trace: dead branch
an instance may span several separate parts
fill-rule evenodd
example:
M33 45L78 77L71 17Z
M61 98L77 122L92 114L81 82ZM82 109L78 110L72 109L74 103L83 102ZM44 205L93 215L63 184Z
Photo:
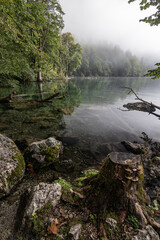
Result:
M6 97L0 99L0 103L9 103L13 100L12 99L16 93L17 92L13 92Z
M150 106L155 107L155 108L160 110L160 106L158 106L154 104L151 102L151 103L147 101L144 100L138 96L132 88L126 87L121 87L129 90L130 90L128 94L132 93L131 92L136 96L136 100L140 100L140 101L149 105Z

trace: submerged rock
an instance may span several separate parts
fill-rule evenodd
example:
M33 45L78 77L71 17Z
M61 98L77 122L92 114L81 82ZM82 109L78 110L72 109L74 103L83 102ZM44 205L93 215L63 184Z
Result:
M35 212L43 207L46 203L50 202L53 207L55 207L58 203L61 197L62 192L61 191L61 185L57 183L53 184L49 184L41 183L34 187L32 199L27 210L27 215L30 216L35 213Z
M62 154L63 148L62 143L54 138L55 137L50 137L50 138L38 142L34 142L31 144L29 146L26 150L25 153L25 160L28 162L33 164L34 168L37 168L41 166L44 167L49 165L58 161L60 153L61 154Z
M131 239L132 240L160 240L158 233L154 230L152 226L148 225L143 229L138 231L138 234Z
M22 155L17 147L13 141L7 137L4 136L0 134L0 170L1 168L0 175L0 198L8 194L13 187L23 178L25 169L25 163Z
M149 113L154 112L156 111L155 107L149 104L142 102L137 102L133 103L129 103L122 106L126 108L129 110L136 110L146 112L151 112Z
M145 152L145 149L143 144L134 143L127 141L123 141L122 143L128 151L129 151L135 154L140 154Z

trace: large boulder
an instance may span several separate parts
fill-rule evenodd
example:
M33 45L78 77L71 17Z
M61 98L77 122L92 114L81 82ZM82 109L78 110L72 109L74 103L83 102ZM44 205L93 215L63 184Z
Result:
M58 203L61 197L62 193L61 189L61 185L58 183L53 184L39 183L38 185L34 187L32 198L30 202L29 206L27 210L27 214L28 216L32 216L35 212L43 207L46 203L50 202L53 207L55 207Z
M63 150L63 147L61 142L57 140L53 137L50 137L50 138L36 142L34 142L28 146L28 147L26 150L24 155L25 159L27 162L32 164L35 169L40 167L44 167L54 163L58 161L59 159L59 155L62 154Z
M0 134L0 198L8 194L13 187L23 178L25 169L25 163L22 155L17 147L13 141L7 137L4 136Z

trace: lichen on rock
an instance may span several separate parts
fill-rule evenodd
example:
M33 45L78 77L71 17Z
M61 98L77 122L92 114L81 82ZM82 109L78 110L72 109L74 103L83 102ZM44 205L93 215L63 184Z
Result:
M59 155L62 154L63 150L63 147L61 142L52 137L49 138L41 141L35 142L34 142L31 144L29 146L26 150L24 155L27 162L33 164L34 168L43 167L47 166L56 162L59 160Z
M53 184L39 183L38 185L34 187L33 192L32 198L30 202L29 206L27 210L27 214L28 216L32 216L37 210L42 208L46 203L50 202L53 207L55 207L58 203L61 197L61 185L57 183Z
M22 179L24 175L25 167L25 163L22 155L17 147L13 141L7 137L4 136L0 134L0 170L1 168L0 177L0 198L8 194L13 187L18 183L18 181Z

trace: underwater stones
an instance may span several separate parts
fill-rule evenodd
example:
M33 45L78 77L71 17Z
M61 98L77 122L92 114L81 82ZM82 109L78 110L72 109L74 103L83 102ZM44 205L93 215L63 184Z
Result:
M79 237L82 229L82 225L81 224L77 224L73 226L72 226L68 234L68 238L72 240L79 240Z
M148 225L143 229L138 231L138 234L131 239L132 240L154 240L152 239L156 240L160 240L158 233L154 230L152 226Z
M144 153L145 149L144 150L144 145L142 144L134 143L126 141L123 141L122 143L128 151L129 151L135 154L139 154Z
M34 167L34 168L43 167L47 166L58 161L60 153L61 155L63 151L63 147L61 142L57 140L53 137L50 137L50 138L30 144L26 150L24 155L27 162L32 163Z
M8 194L13 187L18 183L18 181L22 179L24 175L25 167L25 163L22 155L17 147L13 141L7 137L4 136L0 134L0 180L0 198Z
M43 207L46 203L50 202L53 207L55 207L58 203L60 199L62 194L61 190L61 186L59 183L51 184L39 183L38 185L34 187L33 192L32 199L27 210L27 215L30 216L35 213L35 212Z

